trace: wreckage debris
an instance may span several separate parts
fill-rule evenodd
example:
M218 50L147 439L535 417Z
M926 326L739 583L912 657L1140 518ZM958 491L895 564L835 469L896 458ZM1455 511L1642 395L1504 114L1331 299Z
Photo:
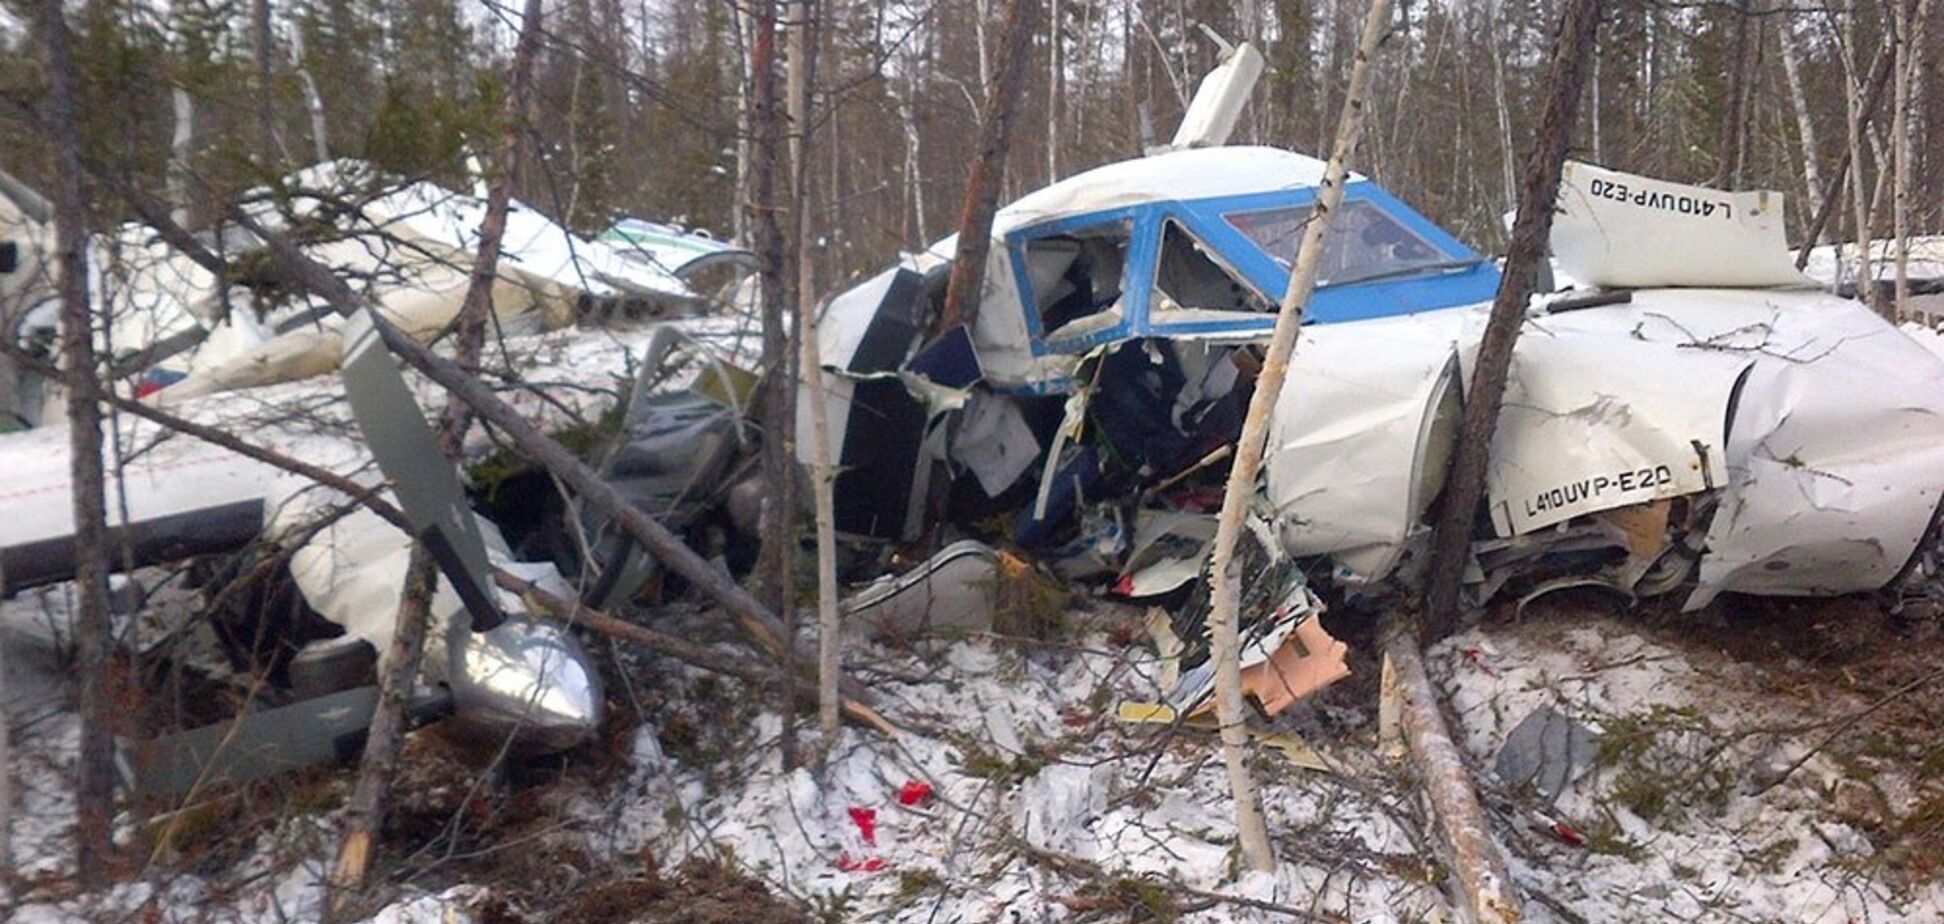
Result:
M1156 710L1192 718L1208 705L1206 561L1230 454L1323 165L1298 153L1209 142L1228 131L1220 106L1198 115L1197 143L1076 174L999 210L983 299L965 323L939 329L952 241L937 242L826 301L816 327L828 387L795 395L800 419L817 400L829 410L848 622L866 636L888 640L1004 630L1005 611L1090 592L1161 610L1152 632L1171 671ZM1487 524L1472 544L1467 583L1475 602L1595 584L1634 599L1671 594L1696 609L1723 593L1826 594L1883 588L1902 571L1937 572L1922 546L1944 494L1944 365L1928 327L1904 333L1794 272L1781 250L1780 195L1704 190L1569 164L1552 246L1567 291L1536 300L1517 350L1487 475ZM1411 592L1451 451L1486 302L1500 282L1494 264L1365 177L1352 177L1329 237L1304 339L1275 410L1261 493L1244 548L1244 686L1272 717L1347 675L1346 647L1324 628L1325 596L1350 620ZM683 586L614 524L560 500L546 479L497 478L491 485L425 480L426 442L398 436L421 410L359 328L304 299L285 299L261 317L215 318L216 281L135 227L116 232L148 265L128 268L161 311L117 342L163 344L137 373L148 400L207 415L242 396L308 411L358 435L265 428L262 437L347 475L377 460L416 531L443 540L442 617L458 652L507 625L579 668L567 692L513 646L494 657L562 701L561 723L528 726L535 742L564 747L598 721L599 687L568 633L537 630L486 573L503 566L602 611L680 593ZM609 485L732 574L750 568L767 487L755 470L758 390L791 385L743 365L749 253L682 230L628 219L591 241L518 207L496 300L507 341L562 384L522 409L579 432ZM425 183L391 183L358 163L333 162L294 177L298 189L355 191L333 238L303 241L308 252L358 279L391 322L428 337L457 311L478 200ZM307 507L272 468L140 433L175 476L130 475L127 523L113 523L139 564L227 554L261 536L295 536ZM316 677L384 634L405 537L373 515L352 513L292 554L292 573L309 609L357 640L296 639L293 673ZM9 589L65 579L68 489L50 428L0 438L21 510L0 532ZM322 213L318 196L298 196L256 217L283 230ZM1507 773L1558 783L1542 722L1538 762L1513 758ZM493 491L517 484L532 503L495 523ZM604 398L633 360L638 363L618 405ZM459 723L493 712L457 695ZM435 657L448 682L470 665ZM1687 247L1624 247L1646 236ZM1041 600L1019 587L1062 586Z

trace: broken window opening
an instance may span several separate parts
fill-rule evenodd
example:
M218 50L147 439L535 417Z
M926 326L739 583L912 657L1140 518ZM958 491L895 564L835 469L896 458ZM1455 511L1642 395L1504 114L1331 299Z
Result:
M1109 328L1118 323L1123 315L1120 309L1132 223L1125 219L1075 231L1038 238L1025 243L1024 261L1032 288L1032 299L1039 318L1041 335L1049 339L1073 337Z
M1317 286L1345 285L1475 264L1476 260L1463 260L1426 239L1371 201L1347 200L1338 208L1324 239ZM1288 270L1295 262L1314 206L1306 205L1227 214L1225 219Z
M1164 299L1155 305L1158 312L1206 311L1268 313L1276 311L1277 305L1257 291L1238 274L1217 258L1215 251L1196 238L1180 222L1170 219L1165 222L1154 288Z

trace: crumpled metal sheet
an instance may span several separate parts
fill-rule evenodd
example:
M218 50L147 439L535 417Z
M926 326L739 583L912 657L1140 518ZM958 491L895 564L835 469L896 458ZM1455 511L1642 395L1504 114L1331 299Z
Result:
M1840 593L1880 588L1904 567L1935 515L1944 491L1944 361L1859 303L1820 293L1649 292L1636 301L1693 329L1729 302L1755 318L1747 325L1732 328L1718 321L1716 339L1749 351L1755 360L1729 432L1730 477L1707 535L1698 588L1685 606L1698 609L1723 591L1761 594Z
M1700 492L1726 480L1725 432L1736 383L1751 364L1743 355L1683 349L1677 345L1635 340L1603 324L1581 323L1571 315L1532 322L1516 347L1493 443L1486 485L1493 525L1498 536L1519 535L1590 513Z
M1774 594L1830 594L1880 588L1906 564L1944 495L1944 361L1857 303L1806 289L1642 289L1628 303L1532 317L1515 353L1514 376L1491 455L1487 497L1501 536L1529 533L1576 516L1642 501L1715 492L1719 504L1705 537L1692 608L1725 591ZM1413 318L1339 325L1307 331L1273 421L1267 485L1285 545L1294 555L1331 555L1340 579L1375 580L1388 575L1421 525L1412 485L1423 493L1424 383L1443 355L1473 351L1485 308L1481 306ZM1671 468L1665 483L1607 498L1590 485L1617 468L1658 458ZM1586 497L1529 516L1521 506L1543 487L1586 480Z
M1329 555L1337 565L1337 579L1353 583L1380 580L1392 571L1408 540L1418 529L1423 509L1439 488L1457 418L1455 345L1467 326L1466 311L1448 311L1305 329L1272 419L1265 465L1268 497L1277 517L1282 543L1295 556Z

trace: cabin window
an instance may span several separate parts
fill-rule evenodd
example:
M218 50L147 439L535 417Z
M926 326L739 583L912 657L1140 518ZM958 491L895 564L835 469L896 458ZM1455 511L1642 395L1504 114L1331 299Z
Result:
M1121 318L1120 304L1132 225L1126 219L1036 238L1025 243L1024 259L1043 338L1056 339L1082 335L1113 327Z
M1317 286L1346 285L1454 265L1455 258L1371 202L1348 200L1339 205L1324 242ZM1228 222L1288 269L1294 265L1313 207L1307 205L1225 215Z
M1181 223L1165 221L1154 289L1160 297L1155 306L1158 311L1191 310L1262 313L1274 311L1276 307L1218 259L1214 251L1198 240Z

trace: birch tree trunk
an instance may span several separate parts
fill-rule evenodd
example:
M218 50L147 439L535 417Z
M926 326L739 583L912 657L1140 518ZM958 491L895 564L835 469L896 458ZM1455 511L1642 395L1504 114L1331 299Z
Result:
M1893 217L1895 246L1893 321L1908 316L1910 295L1908 269L1912 151L1915 115L1911 103L1912 89L1921 77L1917 65L1930 0L1896 0L1894 24L1897 44L1894 65L1896 69L1892 126L1892 145L1894 180Z
M753 232L749 223L750 211L746 206L751 200L752 164L752 144L754 129L751 87L752 72L750 59L754 18L743 3L733 3L729 5L737 55L737 95L736 104L737 128L735 153L736 163L734 201L737 207L732 210L732 237L738 247L753 247Z
M809 161L816 38L812 28L814 12L812 0L793 0L789 41L788 99L794 191L796 275L796 335L798 339L802 397L792 396L809 409L812 499L816 534L819 630L818 669L818 715L824 748L833 745L840 721L841 626L836 575L833 482L828 416L815 314L816 298L811 248L814 240L814 218Z
M1717 149L1717 168L1712 185L1718 189L1728 189L1733 186L1740 172L1744 120L1743 116L1745 88L1749 82L1750 36L1751 17L1745 3L1730 3L1736 19L1734 44L1730 66L1729 83Z
M1061 0L1050 0L1048 39L1048 88L1046 114L1047 122L1046 145L1047 183L1051 184L1059 179L1060 117L1060 107L1064 68L1061 28Z
M1802 153L1802 172L1806 189L1812 194L1823 187L1817 162L1819 149L1816 138L1814 121L1809 109L1801 77L1800 59L1792 22L1784 21L1778 28L1778 40L1793 113L1796 121ZM1814 238L1807 238L1809 243L1815 243ZM1805 198L1804 206L1809 205Z
M109 541L107 532L98 369L85 249L87 237L70 36L60 0L42 0L38 19L47 56L46 122L56 168L53 201L60 303L60 347L65 380L73 504L76 604L75 621L81 728L76 786L76 864L80 879L91 886L102 883L113 851L111 837L115 803L113 720L119 686L114 671L108 589Z
M193 99L185 88L177 86L172 89L173 128L169 161L166 173L168 189L173 208L172 216L177 223L187 226L189 222L191 194L189 189L190 173L189 158L193 152L195 108Z
M989 88L984 103L980 147L969 171L958 230L957 249L948 279L945 305L933 329L940 332L969 319L978 301L990 246L991 230L1018 105L1023 89L1030 41L1038 11L1038 0L1009 0L997 84Z
M1891 57L1887 45L1878 52L1868 77L1868 84L1859 103L1848 98L1854 91L1855 63L1844 37L1832 27L1832 38L1838 49L1846 90L1845 111L1848 136L1852 138L1860 133L1860 126L1866 124L1877 106L1890 75ZM1822 236L1825 228L1841 206L1846 184L1853 174L1860 179L1860 170L1855 170L1858 145L1850 144L1845 147L1831 176L1827 178L1822 201L1796 258L1796 267L1799 271L1806 265L1814 240ZM1850 119L1852 105L1861 109Z
M1854 221L1854 242L1858 252L1855 267L1857 297L1865 304L1874 307L1877 301L1870 249L1870 226L1862 159L1862 139L1865 123L1858 87L1853 47L1855 27L1852 19L1849 30L1850 40L1838 43L1844 70L1845 105L1851 193ZM1890 54L1890 64L1894 68L1894 54Z
M1501 49L1499 3L1493 2L1489 7L1490 12L1486 26L1493 63L1494 94L1497 123L1501 146L1501 160L1504 208L1514 205L1517 186L1514 163L1513 142L1506 85L1504 55Z
M926 231L921 143L913 98L918 92L915 76L909 76L904 91L896 96L896 106L904 131L904 161L903 180L914 226L912 240L929 241Z
M1213 610L1208 621L1215 672L1214 690L1223 753L1235 806L1238 837L1245 858L1254 870L1268 872L1275 868L1275 860L1252 777L1244 762L1244 703L1240 677L1238 616L1241 575L1236 572L1234 554L1256 486L1271 411L1279 396L1296 343L1303 314L1319 275L1325 233L1342 198L1348 160L1355 150L1365 119L1364 96L1371 60L1385 32L1391 0L1372 0L1355 55L1333 147L1278 315L1266 355L1253 392L1226 485L1211 562Z
M291 31L291 51L293 63L304 89L305 101L308 112L316 161L320 163L330 160L328 126L323 102L318 84L308 64L301 27L293 27Z
M276 131L273 69L275 52L272 39L271 12L270 0L252 0L252 52L256 69L256 116L258 124L259 143L265 156L281 151L281 141ZM281 152L286 158L288 152Z

